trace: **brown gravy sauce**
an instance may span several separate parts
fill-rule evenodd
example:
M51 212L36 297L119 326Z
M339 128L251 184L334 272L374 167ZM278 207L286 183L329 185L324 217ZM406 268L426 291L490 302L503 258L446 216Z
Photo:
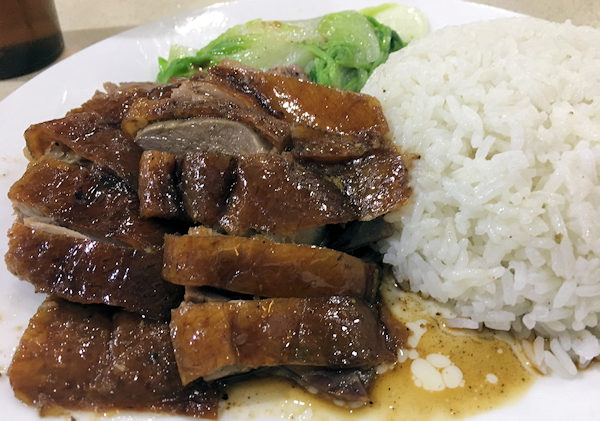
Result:
M430 354L443 354L462 372L463 380L461 386L437 391L429 391L416 385L410 366L414 360L410 358L379 376L372 392L372 403L363 408L355 409L343 408L309 393L281 379L257 379L238 384L228 389L228 399L222 402L221 414L237 419L243 419L269 417L316 421L336 419L361 420L423 420L458 419L482 413L512 402L520 398L537 377L530 365L514 344L488 333L466 333L446 328L438 308L412 294L404 293L394 286L392 280L386 280L382 288L383 301L398 319L408 322L422 320L426 329L415 349L421 359ZM416 356L413 350L409 355Z

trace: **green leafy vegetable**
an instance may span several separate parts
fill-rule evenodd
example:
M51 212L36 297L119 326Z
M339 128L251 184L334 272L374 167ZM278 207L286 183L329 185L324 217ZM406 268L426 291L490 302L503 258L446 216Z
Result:
M417 8L397 3L386 3L378 6L365 8L359 11L364 15L374 18L380 23L388 26L395 30L403 41L407 43L413 40L421 37L425 35L429 32L429 26L426 16Z
M254 20L231 28L192 55L189 49L179 46L172 46L168 59L159 58L159 73L157 78L159 82L166 82L172 77L185 77L218 63L225 58L232 59L253 67L265 70L272 67L296 64L304 69L313 81L326 85L354 91L359 91L375 68L386 60L390 53L403 47L403 43L397 33L387 26L380 23L373 17L354 11L343 11L308 20L288 22Z

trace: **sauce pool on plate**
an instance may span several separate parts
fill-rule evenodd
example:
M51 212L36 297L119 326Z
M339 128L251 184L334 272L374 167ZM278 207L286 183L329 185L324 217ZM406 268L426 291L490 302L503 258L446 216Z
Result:
M372 403L363 408L354 409L344 408L309 393L281 379L257 379L237 384L228 390L227 400L222 402L222 414L227 418L275 418L323 420L338 419L375 420L458 419L479 414L513 402L524 394L533 383L536 375L522 356L509 342L490 334L480 333L466 333L446 328L443 318L433 305L412 294L402 292L388 279L382 287L383 300L394 315L411 329L407 348L402 351L400 358L403 362L379 376L372 392Z

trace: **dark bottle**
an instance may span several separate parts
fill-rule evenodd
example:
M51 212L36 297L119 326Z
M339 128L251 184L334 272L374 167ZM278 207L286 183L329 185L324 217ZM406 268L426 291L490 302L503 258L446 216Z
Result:
M29 73L39 69L55 60L62 52L64 45L53 0L0 0L0 80Z

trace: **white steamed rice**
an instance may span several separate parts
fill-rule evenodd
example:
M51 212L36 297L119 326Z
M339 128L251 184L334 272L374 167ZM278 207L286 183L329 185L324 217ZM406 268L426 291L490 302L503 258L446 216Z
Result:
M525 349L540 370L574 374L576 365L584 366L600 353L600 96L600 30L518 17L443 29L413 43L393 56L372 75L363 91L380 98L396 141L405 151L421 154L411 173L414 194L410 205L388 217L397 224L398 234L384 244L385 262L392 264L403 286L452 305L456 315L455 326L514 330L521 338L528 338Z

